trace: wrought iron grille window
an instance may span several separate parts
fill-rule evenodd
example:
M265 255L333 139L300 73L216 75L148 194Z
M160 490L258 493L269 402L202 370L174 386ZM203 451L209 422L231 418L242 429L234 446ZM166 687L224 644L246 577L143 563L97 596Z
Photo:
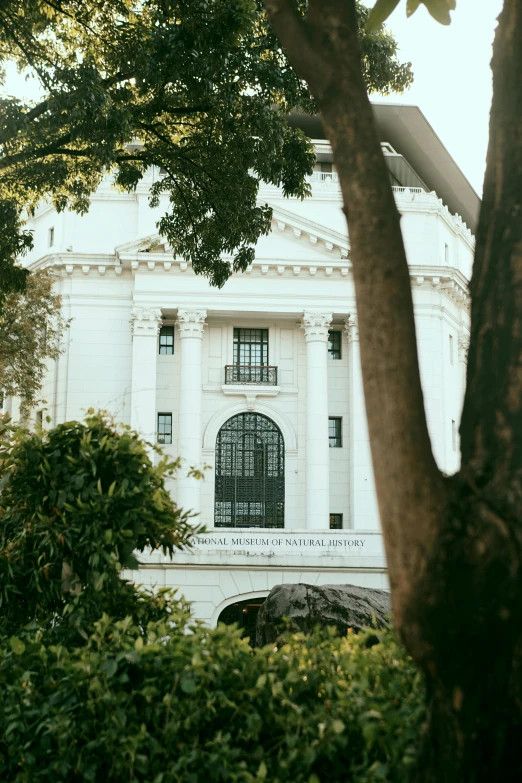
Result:
M268 365L268 329L260 329L234 328L233 364L237 366L249 366L262 367Z
M338 417L329 417L329 447L342 447L342 418Z
M157 442L160 444L167 445L172 444L172 413L158 413L158 425Z
M328 333L328 358L334 360L341 360L341 331L331 330Z
M219 432L216 445L215 482L215 527L241 527L284 528L284 440L278 427L266 416L255 413L243 413L228 419Z
M159 339L159 354L164 355L172 355L174 352L174 325L163 325L160 330Z
M339 513L332 513L329 515L330 523L330 529L343 529L343 514Z

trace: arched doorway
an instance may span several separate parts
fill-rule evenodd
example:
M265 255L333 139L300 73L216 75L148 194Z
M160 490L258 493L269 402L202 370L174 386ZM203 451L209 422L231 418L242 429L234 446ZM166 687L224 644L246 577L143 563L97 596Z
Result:
M243 629L244 635L249 637L252 645L255 645L256 633L256 624L259 611L266 598L264 596L236 602L224 608L218 617L218 621L228 625L237 624L239 628Z
M218 433L216 444L215 475L215 527L237 527L284 528L284 439L277 425L268 417L258 413L241 413L226 421Z

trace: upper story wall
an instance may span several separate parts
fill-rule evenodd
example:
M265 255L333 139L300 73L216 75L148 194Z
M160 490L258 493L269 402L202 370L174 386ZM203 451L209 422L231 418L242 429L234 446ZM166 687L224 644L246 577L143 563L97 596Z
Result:
M102 255L113 256L118 247L156 235L156 224L169 207L167 197L163 197L159 206L153 210L149 205L149 188L159 174L156 168L150 170L133 194L118 193L112 186L111 178L107 177L92 198L90 211L84 216L69 212L58 214L51 207L43 206L28 224L34 235L34 248L25 260L28 265L45 260L66 264L77 256ZM463 284L470 279L474 252L474 238L461 219L451 214L434 192L428 193L419 188L394 187L396 202L402 216L401 225L410 267L445 267L461 274ZM327 232L348 248L349 242L337 174L317 172L311 177L312 197L302 201L284 198L281 189L261 184L259 201L269 203L277 213L277 224L287 221L295 224L293 230L308 230L310 236ZM256 259L268 258L266 237L261 237L256 248ZM309 256L301 246L299 256L292 260L281 246L280 258L300 262Z

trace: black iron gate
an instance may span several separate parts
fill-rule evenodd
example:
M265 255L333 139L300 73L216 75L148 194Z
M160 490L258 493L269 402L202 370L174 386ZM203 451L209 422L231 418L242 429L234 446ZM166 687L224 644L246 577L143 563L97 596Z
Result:
M278 426L266 416L256 413L242 413L228 420L218 434L216 446L215 487L215 527L245 527L284 528L284 441Z

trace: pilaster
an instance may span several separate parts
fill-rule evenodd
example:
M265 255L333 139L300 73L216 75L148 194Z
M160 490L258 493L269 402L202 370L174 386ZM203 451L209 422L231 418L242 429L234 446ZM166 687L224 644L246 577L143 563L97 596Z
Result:
M329 451L328 426L327 346L329 328L332 318L332 313L314 312L304 312L302 322L302 327L305 336L307 365L306 370L306 487L306 528L313 530L329 530Z
M132 357L131 421L131 426L138 431L145 440L151 443L155 443L157 430L156 413L156 368L158 349L158 335L162 319L162 314L159 308L140 306L134 306L132 310L131 323L133 336Z
M177 504L186 511L200 513L200 481L186 474L190 468L199 468L201 461L202 433L201 420L202 388L202 340L207 312L205 310L187 309L179 309L177 320L180 338L180 391L178 433L178 443L179 455L183 461L182 469L177 480Z

